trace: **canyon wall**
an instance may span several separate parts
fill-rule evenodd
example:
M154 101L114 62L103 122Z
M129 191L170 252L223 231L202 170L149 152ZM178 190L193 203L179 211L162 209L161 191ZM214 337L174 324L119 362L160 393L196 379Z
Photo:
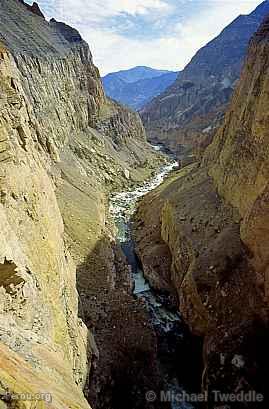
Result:
M184 70L180 72L178 78L175 83L141 110L141 115L150 140L163 142L174 151L181 152L182 147L189 148L193 147L202 149L209 144L216 130L221 123L240 73L250 39L269 11L269 1L264 1L258 8L248 15L241 15L229 25L214 39L198 51Z
M253 263L256 269L262 274L266 289L266 296L268 300L268 247L267 243L268 231L268 184L269 176L268 143L269 134L268 129L268 121L269 117L268 108L269 104L268 93L269 69L269 49L268 36L269 20L267 19L251 40L248 58L242 73L239 85L233 97L230 109L227 114L223 127L219 130L213 143L207 150L204 161L209 163L209 173L212 177L219 194L238 211L242 219L241 228L241 238L253 256Z
M209 392L220 390L225 393L255 390L267 395L266 380L268 376L268 268L268 138L269 22L268 17L251 40L247 58L229 109L226 114L223 126L217 131L214 141L207 149L201 163L197 162L178 171L154 192L146 196L140 205L135 218L135 236L137 251L147 277L156 290L177 291L180 311L193 333L204 338L204 359L205 367L202 382L203 388ZM224 407L256 407L257 403L238 403ZM219 407L216 403L210 401L209 408Z
M76 30L54 20L47 22L36 4L29 6L18 0L0 0L0 9L0 206L1 245L0 256L1 285L0 290L1 313L0 324L0 377L1 407L9 407L15 403L6 397L6 393L51 393L52 403L34 397L35 407L76 408L88 408L88 404L81 390L88 385L88 374L92 360L97 358L99 353L93 335L96 325L87 323L90 333L82 320L85 308L89 313L89 321L96 311L83 305L83 278L90 277L92 289L99 271L91 262L100 243L104 243L104 257L113 256L113 241L106 215L108 194L115 189L140 181L149 176L161 160L146 143L144 129L139 116L107 99L104 94L98 70L94 65L89 48ZM101 276L112 292L115 286L113 263ZM29 403L20 399L15 405L19 408L29 407ZM121 283L126 298L130 288L130 284ZM77 280L82 300L79 304ZM81 275L81 267L88 266Z
M86 361L87 331L82 321L78 319L78 299L76 291L75 266L64 243L64 229L63 222L55 194L55 186L49 174L49 158L39 146L32 122L34 118L30 103L22 85L20 74L13 58L5 46L1 45L0 59L1 93L1 251L1 384L2 392L21 393L31 393L50 392L53 396L53 407L88 407L81 390L76 383L82 387L86 377ZM25 407L23 402L17 407ZM40 407L45 403L39 402Z

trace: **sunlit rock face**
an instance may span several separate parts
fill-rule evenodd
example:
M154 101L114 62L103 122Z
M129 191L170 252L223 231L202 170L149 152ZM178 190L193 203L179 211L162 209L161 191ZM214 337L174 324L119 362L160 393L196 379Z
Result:
M97 354L93 338L78 315L78 296L76 288L76 269L88 256L103 237L109 234L106 221L107 194L125 183L133 183L151 174L159 159L146 143L144 129L138 116L105 98L98 69L94 66L89 48L76 30L54 20L47 23L37 5L29 6L18 0L1 0L0 13L0 187L0 225L1 235L0 258L0 344L1 356L0 381L1 392L29 393L48 392L52 394L52 408L84 408L89 407L82 393L88 374L93 351ZM25 408L26 404L19 400L16 407ZM36 401L36 407L43 407L47 403ZM113 271L107 270L108 277Z
M141 115L150 139L154 141L163 141L174 151L179 152L184 146L204 149L210 142L221 121L239 77L246 53L249 41L269 11L269 2L265 1L257 9L247 16L241 15L222 31L221 34L201 49L197 53L183 71L179 73L177 81L170 87L141 110Z
M55 195L55 185L48 174L51 158L43 151L35 133L34 116L31 103L24 89L20 73L10 52L2 44L0 55L1 116L0 122L1 148L1 203L0 207L1 241L0 269L1 275L1 385L4 390L16 393L39 393L41 386L53 393L53 407L74 406L78 403L83 407L87 407L81 389L86 377L86 349L87 331L82 321L78 319L78 301L75 283L75 266L65 247L63 234L64 230L62 218Z

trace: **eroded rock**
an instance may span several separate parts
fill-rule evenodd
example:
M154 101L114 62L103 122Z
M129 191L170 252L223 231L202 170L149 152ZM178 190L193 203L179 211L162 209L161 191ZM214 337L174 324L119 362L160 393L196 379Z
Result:
M159 286L163 286L163 278L149 254L158 242L167 245L171 256L171 262L166 262L167 280L171 289L177 289L179 308L193 333L204 336L204 355L205 369L203 379L203 388L210 392L215 389L225 393L252 390L266 395L267 389L264 381L267 376L268 353L266 345L268 341L268 165L268 65L269 24L267 19L251 41L247 59L230 108L226 115L223 127L219 129L213 142L206 151L202 164L194 165L184 168L141 202L136 217L136 233L137 251L143 265L145 273L153 283L152 276ZM236 408L246 407L238 402ZM245 406L256 408L255 403ZM209 407L215 405L211 400ZM153 205L156 212L152 214Z

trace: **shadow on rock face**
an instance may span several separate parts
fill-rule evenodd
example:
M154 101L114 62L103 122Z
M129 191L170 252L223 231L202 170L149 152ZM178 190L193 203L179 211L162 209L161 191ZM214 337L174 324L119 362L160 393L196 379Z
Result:
M230 336L228 340L224 336L219 338L218 344L214 339L214 335L207 337L206 344L206 348L210 350L212 342L214 342L214 351L208 354L207 367L207 388L209 395L209 408L213 407L216 402L214 391L217 391L223 395L238 394L238 401L231 403L229 407L239 409L248 408L254 409L258 408L263 409L267 408L269 367L268 354L269 331L260 319L243 322L237 327L230 329ZM257 401L257 395L261 395L261 401ZM240 394L243 396L241 401Z
M111 243L107 238L98 243L95 249L88 257L84 264L79 267L77 273L77 284L80 297L80 314L90 331L94 336L97 348L93 345L93 339L89 340L88 350L91 367L88 381L85 387L85 394L94 409L119 409L123 408L142 409L167 408L166 403L162 404L156 400L155 402L147 402L145 398L147 391L158 391L162 389L162 381L157 361L157 342L154 330L150 323L148 314L142 302L134 298L132 294L132 285L129 271L122 254L118 247Z

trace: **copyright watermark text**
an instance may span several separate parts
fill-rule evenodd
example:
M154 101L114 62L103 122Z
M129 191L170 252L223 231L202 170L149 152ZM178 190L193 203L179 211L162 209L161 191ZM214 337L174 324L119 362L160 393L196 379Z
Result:
M6 402L19 401L27 401L31 402L38 401L43 401L47 403L52 403L52 395L49 393L33 393L35 394L29 393L13 393L8 392L4 393L0 393L0 399L1 399Z
M232 403L236 402L241 403L260 403L264 402L265 398L262 394L255 391L242 392L238 393L224 393L220 391L215 391L210 392L210 396L207 392L198 394L190 394L184 391L177 393L173 391L161 391L157 394L156 392L152 391L148 391L145 396L147 402L154 402L158 400L162 402L179 403L200 403L205 402L212 401L216 403Z

